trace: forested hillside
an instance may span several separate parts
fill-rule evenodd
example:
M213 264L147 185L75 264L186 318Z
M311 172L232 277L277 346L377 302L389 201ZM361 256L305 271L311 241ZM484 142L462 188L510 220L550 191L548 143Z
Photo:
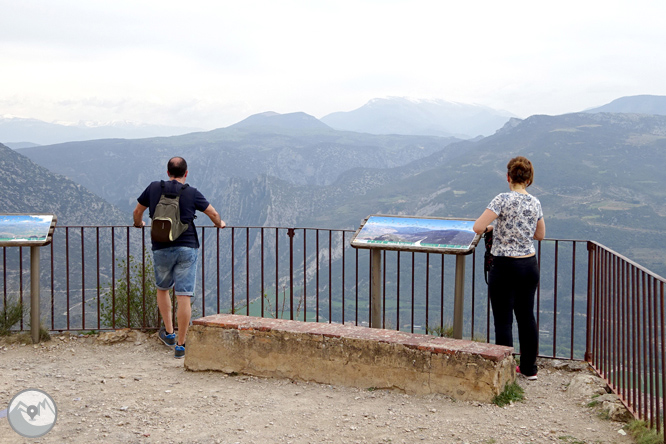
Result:
M28 158L0 143L0 168L3 172L0 184L3 191L0 195L0 211L7 213L53 213L57 215L59 225L96 225L127 224L131 222L131 218L104 200L68 178L55 174L47 169L34 163Z

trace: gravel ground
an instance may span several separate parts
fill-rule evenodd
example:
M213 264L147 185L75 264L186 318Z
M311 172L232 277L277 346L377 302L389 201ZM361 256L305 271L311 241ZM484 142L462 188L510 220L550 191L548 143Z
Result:
M269 379L209 372L184 372L183 361L174 359L173 352L155 338L139 334L136 339L111 345L98 344L94 337L54 336L52 340L38 345L11 344L0 339L0 414L18 391L37 387L52 396L58 408L57 423L48 434L36 440L24 439L12 430L6 418L0 418L0 443L40 442L105 443L482 443L571 443L632 443L634 439L621 433L624 424L602 419L597 412L585 406L589 400L573 398L565 391L574 373L542 367L537 382L518 379L525 392L525 400L503 408L474 402L464 402L439 395L413 396L394 391L348 388L297 381Z

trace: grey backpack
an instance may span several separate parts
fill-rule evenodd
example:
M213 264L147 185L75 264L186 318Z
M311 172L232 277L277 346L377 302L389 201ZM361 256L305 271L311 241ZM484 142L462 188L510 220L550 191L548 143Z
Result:
M186 184L181 187L177 193L167 193L165 187L165 182L161 180L161 186L162 190L160 199L156 207L152 218L151 233L152 240L158 242L170 242L176 240L182 233L188 229L189 225L180 221L180 212L179 201L181 193L190 185Z

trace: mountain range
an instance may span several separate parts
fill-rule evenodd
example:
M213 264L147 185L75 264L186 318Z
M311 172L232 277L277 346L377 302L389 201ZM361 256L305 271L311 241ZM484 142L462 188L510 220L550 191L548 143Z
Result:
M380 134L429 135L469 139L481 135L489 135L502 126L513 114L478 105L470 105L439 100L419 100L395 97L380 99L374 99L359 109L348 112L333 113L321 118L321 122L335 129ZM38 120L6 116L0 118L0 142L14 149L76 141L82 141L113 138L131 139L180 135L201 130L195 128L177 127L143 124L128 122L106 122L51 123ZM258 114L263 119L277 113L268 113ZM256 124L254 117L243 124ZM281 125L287 124L283 119Z
M178 127L135 123L131 122L105 122L51 123L38 120L7 116L2 116L0 120L0 142L14 149L40 145L45 145L80 140L87 140L113 138L126 138L165 137L198 131L198 128Z
M342 174L352 169L361 167L383 170L403 165L437 152L446 151L446 147L460 139L425 136L374 135L333 130L313 117L301 112L281 115L268 113L254 116L227 128L175 137L126 140L119 139L78 142L22 149L18 152L59 174L69 177L124 211L130 211L136 204L136 198L151 181L166 178L166 166L168 159L176 153L186 158L189 168L189 182L201 190L217 208L228 207L230 216L227 222L238 225L282 224L294 218L282 219L283 213L272 208L244 203L247 195L240 193L229 193L229 189L246 190L253 187L258 194L249 193L254 200L264 198L289 185L310 187L331 185ZM267 186L274 180L279 181L273 188Z
M23 149L13 152L17 156L25 156L56 173L49 181L71 179L117 207L126 225L137 196L150 181L166 177L166 160L173 155L184 155L190 166L189 182L201 190L229 224L237 226L304 226L353 229L369 214L386 214L476 218L495 195L506 190L506 162L515 155L525 155L534 162L536 170L535 184L528 190L543 202L548 238L596 240L661 274L666 274L663 231L666 227L664 193L666 182L660 169L666 159L666 116L596 112L588 112L551 116L536 115L523 120L512 118L491 136L471 141L431 136L379 135L335 130L305 113L255 115L227 128L166 138L86 141ZM12 191L17 209L29 190L15 184L27 182L14 178ZM11 175L27 177L45 176L46 170L24 174L17 167ZM84 210L76 210L67 223L80 223ZM56 194L47 196L51 201L60 199ZM11 151L1 152L3 161ZM75 210L59 207L58 212Z
M334 129L377 134L429 135L468 139L491 135L511 118L516 116L508 111L496 110L486 106L460 103L437 99L414 99L402 97L374 98L361 107L352 111L331 113L321 118L321 122ZM3 115L0 119L0 142L14 149L68 142L113 138L131 139L180 135L202 130L194 128L144 124L124 121L104 122L80 122L76 123L50 122ZM584 111L593 113L602 112L653 114L666 115L666 96L641 95L620 98L608 104ZM277 113L262 113L262 118Z
M619 98L605 105L587 110L584 112L593 113L605 112L616 113L632 113L639 114L666 115L666 96L646 95L638 95Z

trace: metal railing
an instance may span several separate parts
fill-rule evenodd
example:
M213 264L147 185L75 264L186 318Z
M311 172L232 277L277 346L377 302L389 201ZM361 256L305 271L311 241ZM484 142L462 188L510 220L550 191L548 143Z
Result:
M536 243L541 276L536 299L540 357L588 360L637 417L645 420L660 431L663 419L664 354L664 279L594 241L549 239ZM350 248L351 230L275 227L232 227L222 230L212 227L199 227L200 253L197 288L193 300L193 316L202 316L224 312L316 322L334 322L369 326L371 268L369 251ZM114 329L120 327L152 329L160 322L150 288L151 276L150 242L146 230L126 226L106 227L58 226L51 245L41 249L42 323L51 331L79 331ZM382 253L382 327L417 333L445 334L453 322L455 257L435 254L386 251ZM466 255L464 338L493 342L492 316L483 275L483 254ZM3 247L2 252L2 305L24 300L30 267L22 248ZM134 290L141 316L129 313L136 309L123 294ZM22 319L14 329L28 330Z
M367 250L357 250L348 246L354 231L307 228L257 227L232 227L222 230L211 227L200 227L200 271L193 301L196 315L229 312L319 322L333 322L369 325L370 257ZM125 300L117 296L128 288L140 289L143 308L154 297L146 292L145 282L152 280L150 264L150 243L145 231L129 227L99 227L61 226L56 228L51 245L44 248L41 257L44 326L53 331L101 330L127 326L115 321L131 309ZM382 253L382 327L418 333L440 333L453 323L455 256L387 251ZM542 278L537 297L537 315L542 336L540 353L544 356L584 359L587 256L579 241L554 240L539 243L538 250ZM466 257L464 337L487 341L494 339L480 256L474 253ZM29 269L23 248L2 248L3 262L3 301L13 294L23 300L28 279L24 278ZM149 316L128 326L136 328L150 328L156 322ZM110 322L102 322L105 304L112 313Z
M590 256L589 265L589 287L587 333L587 349L586 358L636 417L648 422L650 427L662 431L664 410L663 388L666 384L665 366L664 279L638 264L595 242L589 242L588 247Z

